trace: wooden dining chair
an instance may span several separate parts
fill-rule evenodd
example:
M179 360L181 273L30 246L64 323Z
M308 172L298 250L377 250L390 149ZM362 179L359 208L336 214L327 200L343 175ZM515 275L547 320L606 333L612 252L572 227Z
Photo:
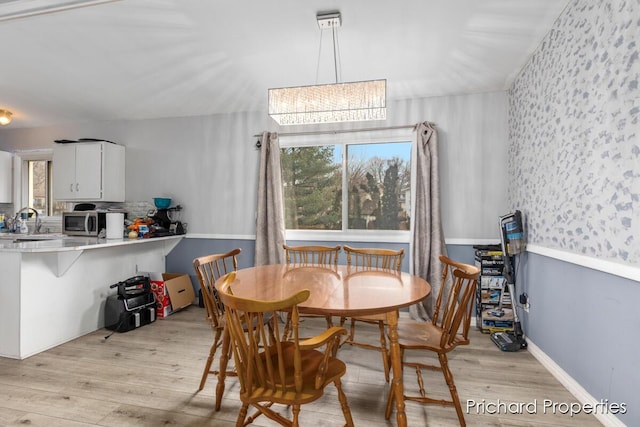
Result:
M216 351L221 344L221 340L225 327L224 309L223 305L219 299L218 294L214 286L216 280L229 272L237 270L237 257L240 253L242 249L238 248L225 253L208 255L194 259L193 264L199 283L206 310L208 320L214 333L214 337L202 375L199 387L199 391L203 389L209 374L219 375L219 371L211 369L212 363L214 359ZM224 392L224 383L219 383L216 392L216 410L220 409L221 400ZM236 371L230 370L225 373L230 376L236 376Z
M339 246L332 247L328 246L315 245L295 246L291 246L284 244L283 247L285 251L286 259L286 264L296 264L329 265L337 265L338 257L341 247Z
M291 246L284 244L283 247L285 251L287 265L300 266L324 266L329 267L337 265L338 258L341 248L339 245L334 247L318 245ZM285 323L284 336L286 338L290 337L291 321L289 312L284 319ZM328 327L333 326L332 316L324 316ZM308 314L302 314L301 317L319 317L318 315Z
M461 427L466 425L460 401L451 371L448 365L447 354L458 346L469 344L468 334L470 325L473 303L480 271L478 267L456 262L444 256L440 256L440 260L443 264L443 271L440 288L434 308L433 318L431 322L424 322L408 319L398 319L398 332L403 366L414 367L419 387L420 396L414 396L404 395L405 401L415 401L425 404L454 405ZM452 400L434 399L426 396L421 369L432 370L440 370L443 374L451 395ZM404 362L404 356L405 350L416 350L436 353L439 360L439 366L430 365L417 362ZM395 397L395 393L392 386L388 400L385 415L387 419L390 417ZM447 281L452 281L450 289L445 291Z
M350 318L350 328L348 336L341 345L347 344L357 346L362 348L376 350L380 351L382 356L385 379L388 383L389 379L390 366L389 353L386 341L386 313ZM347 265L362 270L375 270L400 271L402 261L404 253L404 249L396 250L377 248L353 248L345 245L344 250L347 256ZM378 325L380 333L380 345L375 345L355 340L356 321ZM341 318L341 327L345 322L346 318Z
M278 301L266 301L247 299L234 296L232 288L236 272L231 272L223 278L219 288L220 299L224 305L226 321L240 384L239 394L242 405L235 425L242 426L252 423L256 417L262 414L284 426L299 426L300 405L315 401L323 395L325 387L331 383L335 385L340 403L347 426L354 426L349 406L341 385L341 377L347 372L345 363L334 357L333 347L338 345L341 336L347 333L342 327L333 327L310 339L300 341L298 332L299 322L298 305L309 299L310 291L306 289ZM288 341L281 335L277 317L272 313L284 310L291 311L293 340ZM287 418L272 408L273 403L291 406L292 419ZM249 405L256 408L257 412L247 417Z

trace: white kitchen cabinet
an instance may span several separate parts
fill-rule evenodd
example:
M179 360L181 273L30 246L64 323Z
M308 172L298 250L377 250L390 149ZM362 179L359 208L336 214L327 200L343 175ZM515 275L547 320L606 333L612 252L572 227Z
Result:
M125 202L125 146L104 142L80 142L78 143L58 144L54 147L53 164L53 199L63 201L94 201Z
M8 152L0 151L0 203L12 203L12 154Z

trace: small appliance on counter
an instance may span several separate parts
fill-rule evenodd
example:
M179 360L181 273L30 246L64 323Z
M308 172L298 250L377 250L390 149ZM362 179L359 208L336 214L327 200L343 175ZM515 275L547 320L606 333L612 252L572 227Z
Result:
M80 203L74 206L74 210L69 212L63 212L62 221L62 232L67 235L82 236L92 236L99 237L102 230L106 230L107 226L107 213L121 213L126 219L126 212L121 209L103 209L97 210L95 204L89 203Z
M153 199L156 209L147 214L156 222L151 227L150 231L153 236L158 237L173 235L178 235L185 234L186 230L183 224L179 219L182 208L179 204L174 207L170 207L172 199L168 198L161 198L157 197Z

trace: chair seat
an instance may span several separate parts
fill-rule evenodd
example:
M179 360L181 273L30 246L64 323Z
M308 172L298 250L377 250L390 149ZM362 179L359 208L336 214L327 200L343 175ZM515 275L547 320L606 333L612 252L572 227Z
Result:
M454 348L458 345L468 344L468 340L465 340L462 335L457 335L452 344L445 347L442 346L442 339L443 329L430 322L426 322L404 319L400 319L398 323L398 341L401 347L408 349L425 349L437 352L446 352Z
M316 376L319 367L324 357L322 352L315 350L301 350L302 373L302 381L303 385L302 392L297 397L294 382L294 352L295 344L292 342L282 342L285 364L284 388L281 387L282 383L278 381L268 384L274 386L274 390L271 392L267 391L267 387L260 387L253 390L250 396L241 396L241 399L248 399L248 401L262 401L267 400L285 403L295 400L301 403L307 403L315 400L323 395L324 387L337 379L342 377L346 372L346 367L345 363L338 359L332 359L328 361L323 383L316 389L315 382ZM273 363L277 365L277 354L274 352L271 357ZM266 358L266 351L261 356ZM264 398L268 395L268 399Z

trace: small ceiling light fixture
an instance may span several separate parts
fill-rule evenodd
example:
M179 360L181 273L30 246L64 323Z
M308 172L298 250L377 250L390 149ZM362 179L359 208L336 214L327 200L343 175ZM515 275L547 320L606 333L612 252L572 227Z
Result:
M343 83L338 83L338 69L336 55L336 28L341 27L341 18L340 11L316 15L319 29L331 29L333 36L334 67L336 80L335 84L330 84L268 89L268 96L269 115L280 125L296 125L330 123L354 121L386 120L386 79Z
M0 125L3 126L7 125L11 122L12 118L12 114L10 111L6 110L1 110L0 108Z

